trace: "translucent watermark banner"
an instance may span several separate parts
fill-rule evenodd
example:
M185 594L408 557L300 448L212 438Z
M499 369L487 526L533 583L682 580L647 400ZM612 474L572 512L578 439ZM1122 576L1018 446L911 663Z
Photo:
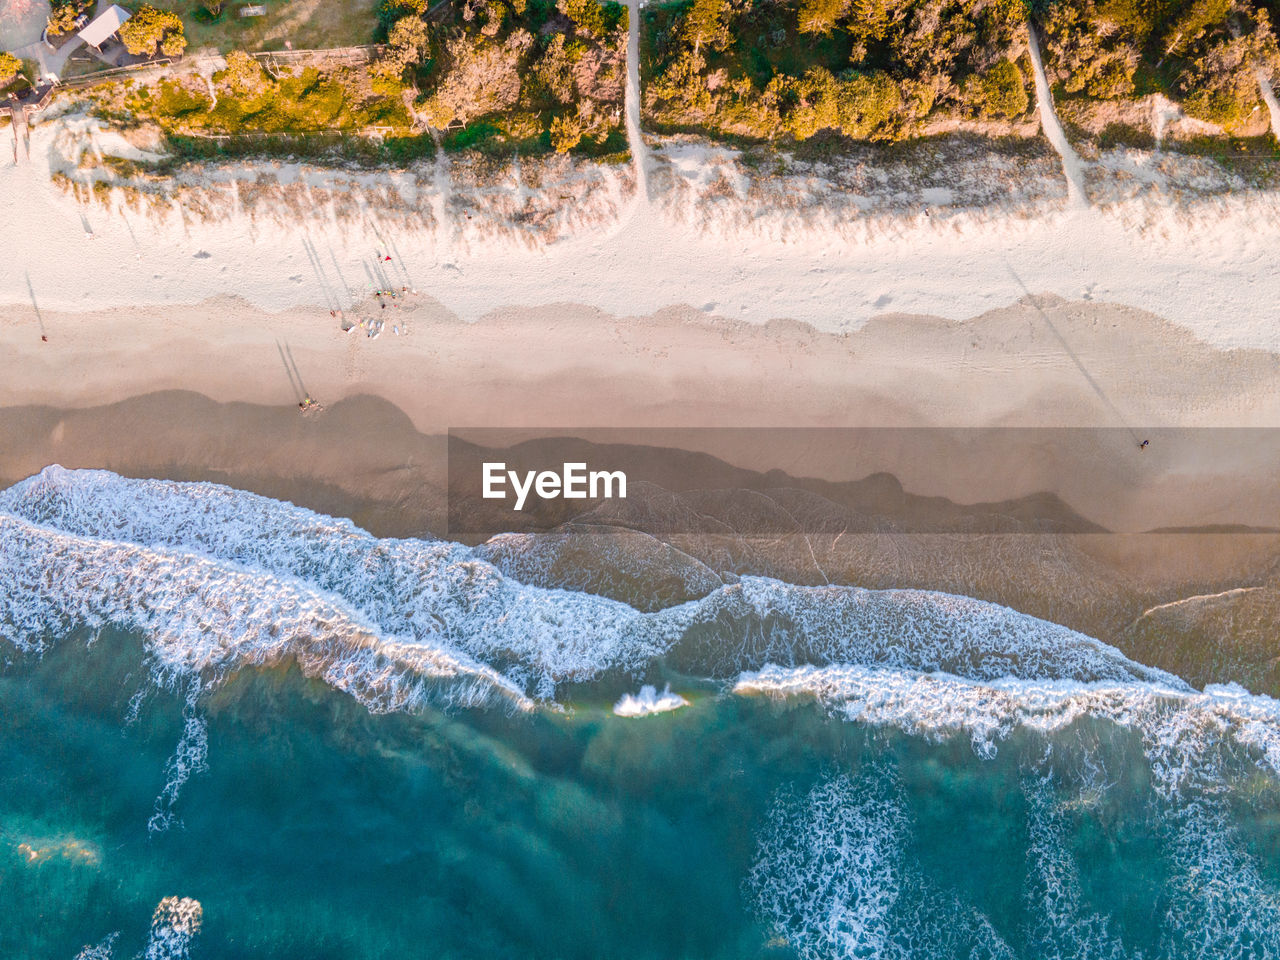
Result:
M454 429L448 436L448 537L475 541L503 533L591 530L620 527L658 535L698 534L754 536L860 533L935 534L1272 533L1280 529L1280 430L1253 428L772 428Z

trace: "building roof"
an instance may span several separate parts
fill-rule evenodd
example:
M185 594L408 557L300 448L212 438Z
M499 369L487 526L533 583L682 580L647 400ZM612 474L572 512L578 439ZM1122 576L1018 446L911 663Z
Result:
M98 47L118 31L120 26L131 17L131 13L119 5L113 4L96 17L76 34L87 44L94 47Z

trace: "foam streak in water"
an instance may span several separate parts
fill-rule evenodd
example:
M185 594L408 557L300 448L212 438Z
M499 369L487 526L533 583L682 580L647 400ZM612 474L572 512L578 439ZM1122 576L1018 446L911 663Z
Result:
M156 799L154 812L148 823L148 833L162 832L169 829L175 822L173 808L185 783L192 775L207 771L207 730L205 722L197 712L197 702L201 689L200 679L194 677L189 683L188 692L183 712L184 726L182 735L166 767L166 783L161 793Z
M760 917L776 937L786 942L802 960L841 960L870 957L880 960L941 960L967 956L971 960L1014 960L1014 953L985 916L971 906L934 888L906 851L912 827L897 777L882 763L863 771L855 778L840 773L823 777L803 798L784 788L758 838L757 858L745 884Z

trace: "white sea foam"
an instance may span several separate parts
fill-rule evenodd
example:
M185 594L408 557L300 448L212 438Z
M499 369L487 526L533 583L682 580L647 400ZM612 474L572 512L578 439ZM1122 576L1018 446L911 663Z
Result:
M207 726L204 720L197 712L197 703L201 690L200 678L193 678L189 683L188 692L183 713L184 725L182 735L166 767L166 783L160 795L156 798L154 812L148 823L148 833L162 832L169 829L175 822L174 807L183 787L192 775L208 770L207 757L208 751Z
M494 671L438 644L381 635L340 602L295 580L279 579L206 557L107 540L76 537L0 513L0 638L25 651L42 651L49 636L80 627L97 630L110 623L141 631L146 637L158 680L172 682L195 673L218 674L241 666L274 663L292 656L305 672L355 695L375 710L410 707L433 695L452 700L481 701L495 692L523 705L523 693Z
M1168 673L1133 662L1111 646L1073 630L992 603L934 591L898 589L874 590L844 586L801 587L766 578L742 577L740 582L670 612L688 618L688 629L711 633L722 660L737 662L739 671L766 663L842 663L873 664L928 672L940 670L963 677L987 679L1009 676L1032 679L1115 680L1145 679L1185 687L1182 681Z
M161 900L154 913L148 942L143 955L143 960L185 960L189 957L191 944L200 932L203 919L202 903L192 898L171 896Z
M965 957L1013 960L1015 953L982 913L955 893L941 893L909 853L913 829L902 786L883 760L855 775L827 774L803 797L784 787L757 837L757 855L745 886L762 922L803 960L842 960L860 957L894 960ZM1256 859L1248 853L1219 791L1170 796L1159 805L1155 828L1163 843L1170 876L1161 902L1165 911L1142 936L1160 945L1149 955L1128 948L1115 921L1087 902L1079 865L1071 849L1071 819L1083 809L1056 782L1050 750L1040 761L1049 768L1026 779L1027 834L1025 908L1021 939L1036 960L1141 960L1144 956L1183 960L1213 958L1272 960L1280 956L1280 893L1262 877Z
M1165 933L1160 954L1173 960L1197 960L1208 957L1224 960L1277 960L1280 956L1280 891L1262 878L1257 861L1249 853L1221 797L1211 793L1196 796L1177 810L1168 849L1173 869L1166 893Z
M84 946L73 960L112 960L115 943L121 933L117 931L110 934L97 943Z
M623 717L638 717L676 710L689 705L689 701L679 694L672 692L668 684L660 695L654 685L643 685L638 694L624 694L615 705L613 709L614 714Z
M1122 942L1106 917L1084 906L1078 866L1067 845L1067 822L1053 796L1051 778L1036 780L1026 792L1029 842L1027 853L1028 883L1024 893L1029 921L1028 939L1038 960L1126 960L1127 955Z
M777 696L811 695L844 719L895 728L933 741L960 734L969 736L977 753L992 757L999 743L1019 728L1051 733L1063 729L1083 717L1096 717L1139 730L1159 783L1176 793L1189 778L1206 776L1206 759L1191 748L1198 743L1230 739L1253 752L1258 762L1280 774L1280 701L1248 693L1236 685L1211 685L1199 693L1180 683L1049 680L1025 680L1011 676L986 682L944 674L847 664L824 667L783 668L771 664L759 671L742 673L734 688L735 693Z
M780 792L758 838L756 859L745 884L760 917L775 936L786 942L801 960L849 960L872 957L882 960L950 960L962 956L975 960L1014 960L1015 954L984 915L969 904L936 890L907 851L912 825L906 811L901 786L887 765L876 765L854 778L841 774L824 777L802 798L785 789Z
M618 602L587 594L530 587L508 578L460 544L417 540L379 540L349 523L280 502L213 484L125 479L104 471L71 471L54 466L0 494L0 510L78 537L124 541L150 551L183 551L257 578L263 601L287 609L295 606L272 595L303 591L345 611L349 620L399 639L395 650L408 655L415 646L494 665L515 684L549 698L560 681L591 678L610 668L636 669L664 650L663 625Z
M1164 831L1171 869L1160 956L1280 959L1280 893L1263 879L1256 861L1247 851L1225 803L1233 766L1251 761L1273 777L1280 774L1280 700L1250 694L1236 685L1211 685L1201 692L1143 681L1115 682L1029 681L1011 678L982 682L945 675L848 665L783 669L775 666L741 676L734 690L741 694L815 697L836 717L893 728L933 741L956 735L968 735L980 756L993 756L999 742L1021 727L1047 736L1044 759L1070 752L1071 743L1055 738L1078 720L1091 716L1136 731L1150 767L1153 796L1160 805L1159 830ZM1034 921L1026 935L1041 958L1128 957L1119 936L1099 913L1083 908L1077 868L1065 844L1065 822L1045 776L1028 790L1028 909ZM1086 792L1106 792L1095 742L1085 744Z
M561 682L595 679L607 671L638 672L664 654L688 668L721 677L771 661L878 664L988 679L1003 676L1085 680L1145 678L1177 686L1180 680L1128 660L1117 650L1072 630L978 600L917 590L870 591L854 587L801 587L753 576L689 602L649 614L593 594L530 586L506 576L463 545L438 541L377 539L349 522L215 484L126 479L105 471L70 471L54 466L0 493L0 536L8 546L0 562L0 631L21 646L37 646L52 628L122 622L148 632L159 662L178 673L214 665L225 668L295 656L314 674L385 709L411 705L422 695L414 673L472 679L471 692L500 688L510 695L552 698Z
M890 914L902 893L903 849L909 827L899 802L882 778L865 777L857 783L841 774L821 781L804 797L779 796L758 842L759 854L747 881L761 914L803 960L854 957L884 957L887 953L891 936Z

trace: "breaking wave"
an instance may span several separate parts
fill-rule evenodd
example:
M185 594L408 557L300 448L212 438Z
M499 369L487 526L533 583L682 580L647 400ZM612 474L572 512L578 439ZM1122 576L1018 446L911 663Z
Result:
M854 665L787 668L770 665L759 671L742 673L734 687L736 693L775 696L811 696L840 718L895 729L933 741L966 734L980 756L993 757L1000 742L1019 729L1047 734L1062 731L1085 716L1139 730L1160 786L1173 793L1202 775L1208 760L1202 747L1230 743L1250 752L1258 764L1280 774L1280 701L1249 693L1237 685L1211 685L1197 692L1181 682L1034 680L1006 677L984 682L950 675Z
M677 710L690 704L681 694L672 692L668 684L660 694L653 685L644 685L638 694L626 694L614 705L613 712L616 716L629 717L642 717Z
M662 685L662 667L731 682L735 695L815 699L830 717L931 742L964 737L983 761L1013 756L1026 846L1011 919L925 865L912 805L917 799L886 754L845 771L830 765L807 786L779 790L759 831L744 891L765 930L801 958L1136 958L1132 935L1088 886L1072 841L1079 812L1114 789L1118 762L1138 781L1142 811L1158 841L1160 914L1150 917L1160 956L1280 959L1280 895L1234 816L1235 786L1253 776L1272 790L1280 768L1280 702L1228 683L1197 689L1084 634L990 603L932 591L797 586L762 577L723 578L683 563L676 585L647 565L671 562L670 553L647 539L610 539L621 586L609 582L611 566L587 569L564 538L545 551L524 534L472 548L439 540L377 539L352 523L214 484L125 479L107 472L51 469L0 493L0 641L37 656L58 638L115 624L142 634L155 681L186 694L182 728L149 827L156 832L175 824L183 783L207 767L206 727L197 710L201 693L235 669L288 661L377 710L411 709L424 703L533 705L572 693L572 684L613 679L617 714L640 717L686 704ZM184 957L203 917L196 901L167 898L157 910L146 957ZM110 936L81 955L109 958L115 941Z
M1113 648L1069 629L986 602L928 591L797 586L751 576L674 606L647 612L594 593L524 583L481 558L494 550L435 540L376 538L349 522L216 484L127 479L105 471L72 471L54 466L0 493L0 635L22 649L41 649L48 636L78 626L126 625L144 632L161 671L170 676L297 658L307 672L352 693L376 709L407 708L431 696L474 703L496 695L526 706L529 698L552 700L562 684L644 673L660 657L681 670L724 679L769 662L827 664L852 662L991 679L1005 676L1086 681L1147 679L1178 686L1178 679L1130 661Z
M400 637L382 635L341 604L299 581L278 579L213 558L119 541L73 536L0 513L0 637L24 652L42 652L50 638L81 628L96 630L113 623L145 634L157 679L168 684L196 673L220 674L243 666L269 664L293 656L305 672L360 698L374 710L412 707L433 695L466 702L481 701L498 692L519 703L524 695L492 670L440 646Z

